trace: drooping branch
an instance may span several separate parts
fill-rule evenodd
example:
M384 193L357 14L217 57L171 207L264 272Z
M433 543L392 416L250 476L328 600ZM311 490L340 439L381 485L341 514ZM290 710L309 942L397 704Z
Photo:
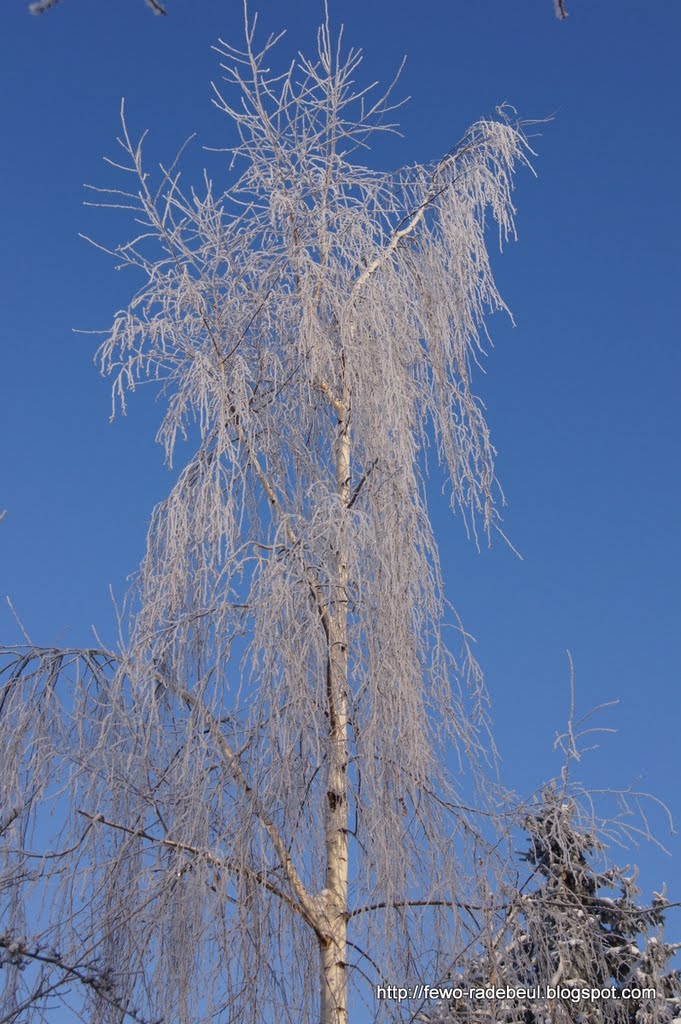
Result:
M478 140L473 132L467 136L440 161L433 172L426 194L417 207L405 216L398 227L392 232L386 244L361 272L354 284L348 300L349 309L363 287L379 269L397 250L402 242L414 234L429 209L447 189L453 187L457 180L456 176L442 182L445 172L475 150Z
M96 964L69 962L58 950L42 945L29 943L24 939L5 933L0 933L0 950L4 951L0 956L0 969L10 965L22 969L30 962L54 969L61 975L57 980L40 983L28 998L0 1018L0 1024L12 1024L20 1019L22 1014L38 1001L56 992L59 988L76 982L93 992L96 996L119 1014L121 1022L126 1018L138 1024L151 1024L124 1000L116 998L114 983L109 973Z
M159 846L178 852L190 854L220 871L243 875L281 900L297 913L314 929L318 930L318 922L310 916L307 909L298 901L292 898L260 872L240 863L232 858L226 858L184 842L154 836L145 829L135 828L108 820L102 814L92 813L79 809L78 813L94 824L100 824L136 838L141 838L153 845Z
M78 813L92 823L100 822L109 827L166 848L192 854L219 869L243 874L285 902L294 910L317 932L321 930L321 922L316 904L304 885L279 830L260 804L250 783L239 763L238 757L226 738L218 720L205 706L201 699L184 687L174 685L156 669L153 673L153 679L201 715L230 775L234 778L255 817L260 821L276 852L295 896L294 900L268 880L262 872L228 858L177 840L157 837L143 829L108 820L103 815L79 809ZM34 660L49 659L52 663L49 672L49 686L53 688L58 683L53 660L58 659L59 670L81 659L96 681L101 685L103 669L97 658L109 667L118 665L122 672L126 670L125 660L114 652L104 649L64 649L15 647L0 649L3 654L13 653L15 657L15 670L9 674L16 681ZM8 829L21 812L18 807L9 811L0 828L0 835ZM73 850L82 845L87 831L79 840ZM61 851L60 856L72 851Z
M206 722L226 766L237 781L243 793L248 799L254 814L261 823L280 859L284 870L297 899L296 909L317 932L321 932L321 924L315 903L302 881L279 830L261 806L249 781L239 764L238 759L225 737L219 723L203 704L201 700L189 691L180 687L172 687L173 692L192 707L197 709ZM167 682L160 677L162 682Z

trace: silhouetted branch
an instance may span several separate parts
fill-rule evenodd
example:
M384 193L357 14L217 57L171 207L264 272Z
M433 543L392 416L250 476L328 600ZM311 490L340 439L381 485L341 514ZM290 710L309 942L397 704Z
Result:
M29 12L33 15L40 15L46 12L61 2L61 0L39 0L29 4ZM152 10L155 15L163 16L167 15L167 11L163 5L157 0L145 0L145 4Z

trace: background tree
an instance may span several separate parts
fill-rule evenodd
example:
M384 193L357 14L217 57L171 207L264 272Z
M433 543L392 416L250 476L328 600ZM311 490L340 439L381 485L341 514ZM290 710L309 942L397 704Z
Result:
M121 622L118 646L79 650L7 647L0 708L1 801L7 812L2 840L3 945L11 960L0 1021L39 1015L73 978L83 983L78 1011L97 1022L136 1019L348 1021L348 986L408 976L438 970L440 951L463 941L461 909L474 888L478 860L490 871L489 851L447 767L454 755L482 800L486 697L464 633L454 624L461 650L454 658L445 641L446 602L425 497L425 450L434 445L449 482L451 502L475 535L499 528L494 495L494 448L470 379L488 311L505 308L494 284L485 239L486 217L496 220L500 241L513 233L512 172L529 153L522 134L505 119L481 120L441 161L385 175L357 162L375 132L391 130L389 94L376 99L353 83L361 54L343 51L323 25L316 61L301 58L280 75L268 69L277 36L255 47L255 24L247 21L244 51L221 44L226 80L237 89L237 100L216 96L239 136L230 158L242 169L229 188L182 192L175 162L154 183L123 120L121 170L134 185L106 191L102 203L133 211L137 236L114 250L117 260L141 273L144 283L128 307L119 313L100 350L102 370L113 375L115 406L143 380L157 380L168 404L159 437L171 462L179 436L197 445L169 495L153 512L146 555ZM377 1017L400 1016L400 1007L383 1002Z
M582 807L561 782L547 785L523 823L529 846L519 857L531 866L531 873L522 884L494 893L498 918L496 926L482 931L480 944L458 960L447 983L462 988L529 990L530 996L471 999L467 997L440 1004L433 1014L424 1011L420 1018L441 1024L467 1021L536 1024L567 1024L571 1022L609 1024L662 1024L681 1018L681 972L670 964L680 945L664 941L664 910L671 905L664 893L655 893L651 906L640 905L636 868L598 865L610 825L595 820L592 807ZM572 998L575 989L611 989L612 997L598 999ZM547 998L546 986L563 989L563 996ZM633 989L640 993L623 999Z

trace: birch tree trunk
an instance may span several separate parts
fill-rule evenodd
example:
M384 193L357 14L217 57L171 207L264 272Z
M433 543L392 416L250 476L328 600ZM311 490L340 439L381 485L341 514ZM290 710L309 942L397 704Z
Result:
M321 1024L348 1024L346 960L347 953L348 877L348 648L348 565L344 542L344 530L341 528L339 549L336 558L336 595L331 609L329 635L328 680L329 758L326 794L325 825L325 915L329 924L329 939L321 942ZM347 510L350 499L351 447L350 416L351 412L349 391L345 385L338 418L336 452L336 484L342 509Z

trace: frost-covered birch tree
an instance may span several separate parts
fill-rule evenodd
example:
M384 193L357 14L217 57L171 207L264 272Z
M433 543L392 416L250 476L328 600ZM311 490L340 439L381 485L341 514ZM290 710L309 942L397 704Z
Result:
M215 95L235 134L225 185L206 179L201 189L183 190L176 165L148 174L141 145L122 122L121 187L95 199L132 212L136 236L114 252L143 282L129 305L117 314L98 354L119 411L139 382L153 379L167 404L158 436L170 463L180 436L196 444L167 498L153 510L144 559L119 623L118 641L77 650L5 646L0 707L3 991L0 1022L41 1020L57 998L88 1021L279 1021L347 1024L350 1007L366 1001L376 1019L404 1019L404 1006L374 999L374 985L439 973L439 952L467 943L467 906L492 856L466 798L484 799L486 697L464 633L447 607L426 494L427 460L440 461L455 512L475 537L497 530L494 449L471 376L484 342L486 314L505 308L491 274L485 228L494 223L497 242L513 234L512 176L529 152L522 134L503 115L476 123L439 161L382 174L363 162L373 136L390 129L391 98L355 84L361 58L321 27L315 59L300 57L281 73L269 70L278 36L256 46L255 23L246 19L245 49L219 44L227 85Z

